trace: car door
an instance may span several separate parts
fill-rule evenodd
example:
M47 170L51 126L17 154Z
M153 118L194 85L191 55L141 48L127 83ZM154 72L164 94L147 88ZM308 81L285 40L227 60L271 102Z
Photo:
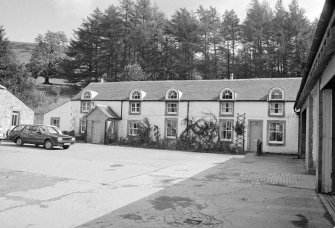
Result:
M43 138L41 130L39 126L32 126L31 129L30 133L30 137L29 142L35 144L42 144L43 142Z
M31 126L25 126L22 131L21 131L19 135L21 138L23 142L28 143L30 142L30 132Z

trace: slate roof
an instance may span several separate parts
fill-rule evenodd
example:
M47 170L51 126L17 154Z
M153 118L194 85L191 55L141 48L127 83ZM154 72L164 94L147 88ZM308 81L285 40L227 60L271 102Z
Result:
M74 100L80 100L81 92L88 90L92 90L98 92L98 95L93 98L93 100L104 101L113 101L128 100L130 92L135 89L139 89L146 92L146 95L143 100L146 101L163 101L165 98L165 94L168 89L176 89L181 91L182 93L181 101L218 101L220 93L224 88L231 88L236 94L236 100L241 101L266 101L269 91L273 88L278 87L283 89L285 93L285 101L295 101L301 80L301 78L263 78L261 79L246 79L224 80L190 80L168 81L137 81L117 82L95 83L91 83L78 94L71 99Z
M94 110L99 109L109 118L114 119L121 119L112 109L112 108L108 106L102 105L97 104L97 105L87 113L85 114L83 118L85 118L91 114Z

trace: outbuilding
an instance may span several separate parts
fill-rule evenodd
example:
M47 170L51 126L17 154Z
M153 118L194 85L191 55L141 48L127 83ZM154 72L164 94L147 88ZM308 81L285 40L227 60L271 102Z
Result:
M20 124L33 124L34 120L34 112L26 105L3 86L0 85L0 127L5 128L3 129L8 130L14 126Z

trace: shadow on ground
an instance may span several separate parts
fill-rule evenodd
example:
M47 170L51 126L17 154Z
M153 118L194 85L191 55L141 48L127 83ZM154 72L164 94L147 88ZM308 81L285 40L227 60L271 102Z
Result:
M155 227L246 227L250 228L273 227L318 227L322 228L333 227L333 222L330 216L326 211L314 190L315 177L306 173L303 162L294 156L272 155L257 157L253 154L249 154L241 159L235 158L225 162L165 189L80 226L97 228L108 227L141 227L146 228Z

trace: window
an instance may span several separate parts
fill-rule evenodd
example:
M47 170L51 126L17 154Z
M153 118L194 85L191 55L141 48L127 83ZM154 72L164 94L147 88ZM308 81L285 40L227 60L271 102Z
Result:
M220 100L232 100L234 99L234 95L232 90L228 88L227 89L223 89L221 92L220 96Z
M221 102L220 105L220 114L223 115L233 115L233 111L234 103L232 102Z
M141 98L141 93L138 91L136 90L132 92L131 97L132 100L140 100Z
M285 122L281 121L269 121L268 124L268 142L271 144L284 144L284 138Z
M85 91L83 97L83 99L91 99L91 92L87 91Z
M221 141L225 141L232 142L233 140L233 121L231 120L221 120L220 129L220 137Z
M12 117L11 126L15 126L19 124L19 112L17 111L13 111L12 113Z
M269 99L270 101L277 100L284 100L284 91L282 89L278 88L273 88L272 90L271 88L269 95Z
M177 119L167 119L166 122L166 138L176 138L177 136Z
M86 112L90 111L93 105L92 106L93 103L89 101L84 101L81 103L82 107L81 105L81 110L82 112Z
M141 107L141 103L139 102L131 102L130 105L130 114L140 114Z
M60 127L60 118L58 117L51 117L50 121L50 125L51 125L55 126Z
M178 111L178 103L174 102L170 102L166 103L166 111L167 115L177 115Z
M278 116L283 116L284 114L284 103L280 102L270 102L269 105L270 105L269 109L269 113L270 117L271 115Z
M137 122L129 122L129 130L128 134L131 136L137 136L138 134L139 127L139 123Z
M85 133L86 131L86 120L85 119L81 119L80 122L80 133Z
M177 91L173 90L170 90L168 93L168 99L173 100L177 100L178 99L178 95Z

